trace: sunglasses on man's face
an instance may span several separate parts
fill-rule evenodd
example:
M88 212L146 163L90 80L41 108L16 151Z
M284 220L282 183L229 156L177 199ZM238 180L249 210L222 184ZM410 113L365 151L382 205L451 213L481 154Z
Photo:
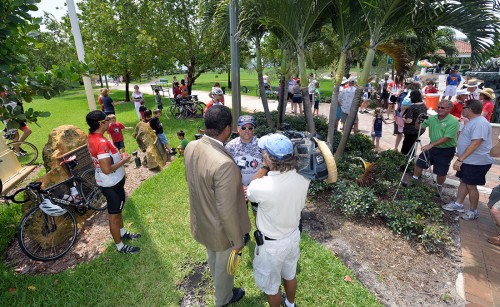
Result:
M242 131L243 130L244 131L248 129L249 131L253 131L254 129L254 127L240 127Z
M442 106L438 106L438 109L446 109L447 107Z

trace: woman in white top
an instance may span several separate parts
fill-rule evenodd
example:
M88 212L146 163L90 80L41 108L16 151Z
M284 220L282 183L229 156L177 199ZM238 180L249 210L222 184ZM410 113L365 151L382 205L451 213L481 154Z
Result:
M141 105L140 103L143 98L143 96L142 92L139 91L139 86L137 85L134 86L134 91L132 94L132 99L133 99L136 112L137 115L140 121L142 117L139 109Z

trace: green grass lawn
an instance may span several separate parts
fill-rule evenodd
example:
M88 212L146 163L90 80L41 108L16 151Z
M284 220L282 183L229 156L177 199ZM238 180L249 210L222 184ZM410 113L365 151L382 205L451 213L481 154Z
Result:
M96 259L60 274L32 276L16 274L1 261L0 266L0 302L14 306L37 305L74 306L178 306L183 294L178 286L192 271L194 266L206 262L205 248L191 238L189 223L189 202L182 158L176 158L167 169L148 179L128 198L124 212L125 224L132 222L131 230L142 233L143 237L134 244L141 247L141 253L134 255L117 254L110 236L107 250ZM374 306L379 304L374 296L356 280L351 271L331 252L303 233L301 244L301 257L299 261L297 303L302 306ZM74 124L85 130L84 117L87 112L83 89L78 89L50 101L37 100L34 104L36 108L51 111L52 117L40 121L41 128L35 129L32 141L39 146L46 142L47 134L52 128L61 124ZM249 247L244 249L243 263L237 273L235 284L245 288L247 295L237 306L267 306L265 297L254 285L251 262L255 245L252 241ZM162 118L169 139L174 146L179 142L174 136L177 129L183 128L190 141L202 120L186 121ZM17 226L20 216L8 213L19 209L1 206L0 213L1 232L0 237L0 248L3 256L7 242L12 240L12 236L3 231L5 225ZM117 118L128 126L133 126L137 121L133 104L128 103L117 106ZM213 305L213 289L208 272L205 277L209 280L209 286L205 290L204 299L207 306ZM129 152L137 147L129 131L125 131L125 141ZM353 276L353 282L344 282L345 275ZM121 93L114 92L112 96L120 97Z

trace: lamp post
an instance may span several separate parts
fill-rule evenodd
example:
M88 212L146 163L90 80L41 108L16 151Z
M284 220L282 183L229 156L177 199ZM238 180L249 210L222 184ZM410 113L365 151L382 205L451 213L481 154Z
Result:
M236 39L238 20L238 0L231 0L229 6L230 28L230 44L231 64L232 82L231 86L232 100L232 114L234 119L236 119L240 116L241 110L241 104L240 81L240 66L239 49L238 44ZM232 127L233 131L237 131L237 120L233 120L233 124Z
M75 42L75 46L77 51L77 55L80 62L85 63L85 55L83 43L77 16L76 13L75 5L73 0L66 0L68 8L68 12L71 24L72 32ZM91 110L96 110L96 105L91 82L90 78L87 76L83 76L83 80L87 98L90 111Z

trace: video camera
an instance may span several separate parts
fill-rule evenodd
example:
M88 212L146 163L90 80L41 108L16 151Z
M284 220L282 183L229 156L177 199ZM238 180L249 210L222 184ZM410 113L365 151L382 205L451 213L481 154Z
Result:
M297 160L297 164L296 169L298 173L311 180L325 180L328 176L328 170L326 162L321 152L313 138L317 135L310 134L306 132L302 132L290 130L290 124L283 123L281 126L281 133L290 139L293 145L294 155ZM332 150L331 145L329 147L330 153Z

